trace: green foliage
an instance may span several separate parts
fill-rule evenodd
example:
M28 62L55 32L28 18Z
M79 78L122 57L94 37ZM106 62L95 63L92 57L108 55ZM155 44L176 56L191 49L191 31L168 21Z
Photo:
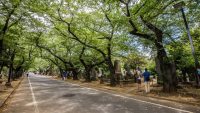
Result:
M93 64L111 57L111 62L116 59L120 59L122 63L128 63L133 68L139 66L144 67L148 67L152 73L155 73L155 64L153 60L147 60L151 57L154 59L156 52L155 44L153 40L147 40L134 35L130 35L130 31L132 31L134 27L129 24L129 20L133 21L137 29L137 33L147 34L154 38L156 37L154 33L146 27L142 18L151 23L160 29L163 33L162 43L170 59L174 61L179 69L187 67L194 67L194 62L193 57L191 54L190 44L186 35L183 21L180 12L172 7L181 0L174 1L170 0L140 0L140 2L131 1L128 6L130 10L130 17L127 16L125 4L117 0L89 0L85 1L81 0L63 0L59 1L51 0L3 0L0 4L0 21L1 39L3 36L3 41L4 51L1 57L7 67L10 62L11 54L15 53L14 68L17 68L20 64L24 70L46 70L52 66L55 72L60 69L71 68L70 63L72 63L75 68L83 69L84 67L80 60L80 55L84 46L85 50L82 56L86 64ZM191 34L193 39L197 57L200 59L200 48L199 44L200 40L199 19L200 15L199 3L191 0L185 0L185 5L184 7L188 22L191 28ZM3 29L9 14L13 9L13 13L10 16L5 34L3 34ZM107 70L109 70L105 63L100 65ZM121 0L126 2L128 0Z

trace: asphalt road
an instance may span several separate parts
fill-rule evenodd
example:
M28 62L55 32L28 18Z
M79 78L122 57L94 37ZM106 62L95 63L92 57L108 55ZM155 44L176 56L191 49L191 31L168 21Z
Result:
M199 108L192 106L173 103L160 102L159 100L155 100L149 101L152 99L132 97L115 94L110 92L100 91L94 89L83 87L76 85L57 80L53 80L47 77L36 75L32 75L23 80L21 85L16 91L16 92L12 97L6 109L4 109L3 113L194 113L192 112L200 113Z

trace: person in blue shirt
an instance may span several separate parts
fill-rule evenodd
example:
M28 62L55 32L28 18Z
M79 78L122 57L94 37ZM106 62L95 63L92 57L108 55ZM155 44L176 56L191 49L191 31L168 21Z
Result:
M198 78L196 78L200 80L200 65L197 69L197 73L198 77L197 75ZM200 85L200 82L197 84Z
M65 70L63 73L63 80L65 80L67 76L67 72Z
M148 72L147 68L145 68L145 72L142 74L144 78L145 87L145 91L146 93L150 92L150 72Z
M197 69L197 73L200 77L200 67L198 67Z

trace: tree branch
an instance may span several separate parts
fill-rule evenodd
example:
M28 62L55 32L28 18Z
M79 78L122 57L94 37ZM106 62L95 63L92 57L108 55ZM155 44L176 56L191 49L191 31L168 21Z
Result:
M156 36L161 38L163 34L162 30L161 30L149 22L148 22L145 20L144 19L141 15L140 17L143 22L150 30L154 32ZM161 36L160 37L160 35L161 35Z

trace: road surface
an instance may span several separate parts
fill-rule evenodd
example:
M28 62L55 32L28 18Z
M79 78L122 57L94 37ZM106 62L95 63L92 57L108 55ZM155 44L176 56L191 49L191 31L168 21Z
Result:
M24 79L14 95L12 97L8 105L4 110L3 113L196 113L200 112L198 108L193 106L183 105L175 103L164 103L157 100L153 100L149 99L125 96L116 94L110 92L100 91L94 89L83 87L76 85L57 80L54 80L47 77L36 75L30 75L29 77Z

